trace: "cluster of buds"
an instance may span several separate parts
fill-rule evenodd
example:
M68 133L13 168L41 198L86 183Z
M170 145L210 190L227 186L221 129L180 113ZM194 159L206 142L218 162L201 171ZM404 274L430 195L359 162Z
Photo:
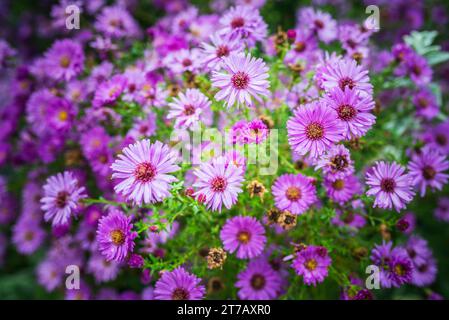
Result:
M283 228L285 230L289 230L296 226L297 222L297 215L292 214L290 211L286 210L282 211L275 208L273 208L267 211L267 223L268 225L277 224Z

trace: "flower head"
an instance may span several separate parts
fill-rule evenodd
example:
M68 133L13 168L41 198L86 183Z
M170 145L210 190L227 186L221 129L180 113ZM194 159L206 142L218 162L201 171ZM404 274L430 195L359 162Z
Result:
M449 161L447 160L445 155L441 155L438 151L429 148L425 148L417 154L414 154L408 166L413 184L417 186L420 192L421 198L425 195L427 187L429 187L433 190L441 190L447 182L449 178L449 174L443 172L449 169Z
M412 200L414 195L412 188L412 183L410 175L405 173L405 168L395 162L387 163L382 161L375 163L377 164L366 173L366 182L370 188L366 193L368 196L375 196L374 207L378 207L386 209L390 209L394 207L396 211L399 211L406 207L406 204Z
M173 102L169 103L170 110L167 116L168 119L175 119L174 128L188 129L190 128L194 129L198 128L203 117L205 112L210 108L211 103L208 98L197 89L187 89L185 93L180 93L177 97L173 99Z
M241 186L244 179L243 176L243 168L235 165L229 162L223 157L219 157L211 160L210 162L202 163L198 169L193 172L199 180L192 186L198 189L195 195L203 194L206 198L205 203L208 208L214 211L221 211L223 204L229 210L237 201L238 194L242 192Z
M224 248L231 253L237 252L236 255L238 259L253 258L261 254L264 248L266 241L265 230L261 223L254 217L237 216L227 220L220 233L220 237L223 243Z
M170 196L171 183L178 180L175 177L168 174L180 169L175 163L176 159L176 155L165 145L158 141L152 144L149 140L142 140L123 149L123 154L120 154L111 167L113 171L112 179L119 179L119 183L114 188L115 191L123 195L137 204L158 202L169 196Z
M324 182L324 186L326 190L328 196L334 201L338 203L343 204L351 199L355 194L360 193L362 189L359 181L355 175L349 175L343 178L333 180L325 179Z
M316 189L309 178L299 173L297 174L285 174L277 178L272 187L272 191L277 209L287 210L294 214L303 214L313 204L317 201Z
M302 276L303 280L306 285L315 285L324 281L328 274L328 268L331 264L331 258L329 257L327 249L325 247L317 246L308 246L304 249L303 249L297 253L295 258L293 261L292 266L298 275Z
M137 236L137 233L132 231L133 226L131 222L131 218L126 216L122 211L114 209L108 215L104 216L99 220L97 232L97 236L98 248L101 254L105 257L107 261L112 261L121 262L125 260L129 253L133 252L134 246L134 240Z
M321 168L327 180L334 181L338 179L342 179L354 172L354 167L352 159L351 161L350 153L348 149L342 145L334 145L330 150L319 159L315 167L316 171Z
M261 102L261 96L269 96L268 68L261 58L255 58L248 54L233 54L223 59L223 68L225 72L214 71L212 75L212 85L221 89L214 97L218 100L225 100L227 107L231 107L235 105L239 106L245 103L248 107L253 105L252 97Z
M70 218L73 212L77 209L79 200L85 197L85 187L80 187L78 181L71 172L65 172L49 177L43 187L44 191L44 195L41 201L41 208L45 213L44 217L45 221L52 221L52 226L66 225L70 222Z
M266 259L264 257L249 261L246 269L238 274L238 279L235 285L239 290L238 295L240 299L259 300L266 300L275 299L280 294L282 283L282 279L280 273L274 270Z
M202 43L202 47L204 58L204 65L211 70L218 70L221 68L223 59L228 56L232 54L238 54L243 52L244 47L242 43L238 38L233 39L229 38L231 37L221 36L217 33L210 36L210 43L204 42Z
M205 286L200 285L201 279L192 274L188 273L184 268L179 267L171 271L164 272L159 280L155 283L154 299L159 300L200 300L204 297L205 291Z
M83 50L80 44L70 39L66 39L64 40L60 40L55 42L45 55L45 65L48 69L48 75L55 80L63 80L67 81L75 77L83 70L84 62L84 55Z
M287 125L289 143L293 151L300 155L304 155L309 154L311 158L316 158L329 150L332 146L343 138L342 133L342 127L337 118L336 112L332 109L327 107L321 102L314 102L296 110L293 117L288 120Z

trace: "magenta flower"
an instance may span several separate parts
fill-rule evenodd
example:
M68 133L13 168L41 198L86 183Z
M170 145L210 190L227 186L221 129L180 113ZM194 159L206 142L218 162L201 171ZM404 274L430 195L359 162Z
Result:
M318 160L314 170L322 169L323 172L327 180L334 181L338 179L342 179L350 175L354 172L354 165L351 159L349 150L342 145L334 145L331 149Z
M331 259L326 248L321 246L307 246L306 248L298 252L292 264L292 266L298 275L302 276L303 280L306 285L312 285L316 286L317 283L321 283L328 275L328 269L331 264Z
M337 22L332 18L330 14L323 12L319 10L315 10L310 7L305 7L300 10L298 16L298 21L300 28L304 28L314 32L321 41L328 43L336 39L337 35Z
M421 197L425 195L427 187L429 187L433 190L441 190L447 182L449 178L449 174L443 172L449 169L449 161L447 160L445 155L441 155L438 151L426 147L421 150L420 153L414 154L408 166L412 178L412 182L419 189Z
M416 108L416 114L421 117L426 118L424 119L430 120L436 117L439 112L439 108L437 103L436 98L432 91L428 88L424 87L418 90L415 94L413 98L413 103Z
M258 119L254 119L246 124L241 133L243 138L244 142L249 144L253 143L258 144L264 141L267 137L269 133L269 130L267 126L262 120Z
M357 91L347 88L343 91L338 87L331 90L328 96L325 96L325 100L328 106L334 109L337 113L337 117L343 125L344 129L344 135L347 140L353 137L357 138L363 136L372 126L375 122L375 117L371 112L375 105L371 96L361 96Z
M422 138L427 146L432 149L438 150L441 154L445 155L449 154L449 121L445 121L434 126L426 128L425 132L422 134Z
M161 201L170 195L171 183L178 180L175 177L169 174L180 169L175 163L176 159L176 155L165 145L158 141L152 144L149 140L142 140L123 149L123 154L120 154L111 167L113 171L112 179L119 179L119 183L114 188L115 192L121 194L138 205L157 202Z
M41 200L41 209L45 212L44 217L45 221L52 221L52 226L66 225L70 222L70 218L73 212L77 209L79 200L85 197L85 188L79 186L78 180L74 177L72 173L66 171L53 176L49 177L43 187L44 191L44 196Z
M180 93L178 97L174 98L172 102L168 104L170 109L166 119L175 119L174 127L178 129L190 129L188 128L196 129L199 127L205 111L210 108L211 103L207 97L197 89L187 89L185 93Z
M105 36L113 38L121 38L128 37L130 38L139 36L140 31L138 25L131 15L121 6L114 6L112 7L104 7L99 15L95 24L95 28Z
M157 128L156 120L156 116L154 113L150 112L144 117L146 118L142 119L136 120L133 126L129 131L127 135L128 137L132 137L136 141L141 139L143 138L147 138L155 133Z
M18 252L25 255L29 255L34 253L42 244L45 238L46 232L40 227L39 223L23 216L21 216L13 227L13 231L12 240L15 245Z
M155 283L154 298L156 300L202 300L205 294L205 286L200 285L201 279L192 274L188 273L184 268L179 267L171 271L164 272L159 280Z
M223 204L229 210L237 201L238 194L242 192L241 186L244 179L242 167L238 167L228 161L223 156L206 163L202 163L198 169L193 172L198 179L197 182L192 186L198 189L195 195L204 195L206 199L205 203L208 209L221 212Z
M201 53L199 49L194 49L190 50L184 49L180 49L182 50L174 51L170 52L163 60L163 64L171 71L176 74L180 74L184 72L195 72L199 70L201 66Z
M261 58L255 58L250 55L238 54L234 54L223 59L223 68L226 73L214 71L212 75L212 85L221 89L214 97L218 100L225 100L225 103L228 108L237 105L238 107L243 104L249 106L253 105L252 97L261 102L261 96L269 96L268 68Z
M325 179L323 183L326 190L326 192L330 199L340 204L343 204L348 201L356 194L362 191L361 185L358 179L353 175L349 175L341 179L337 179L332 181Z
M126 86L126 81L127 81L125 77L121 75L114 75L111 79L100 84L96 91L95 90L95 95L92 103L94 107L99 107L111 104L117 100L124 90Z
M227 57L232 54L238 54L244 51L244 46L241 41L237 38L233 39L229 39L229 37L221 36L217 33L210 36L210 43L203 42L201 46L203 51L204 58L204 65L211 70L219 70L222 65L223 58Z
M288 120L287 125L289 143L293 151L300 155L304 155L309 154L309 157L316 158L328 150L336 143L342 139L342 126L337 118L336 112L332 109L327 107L321 101L317 101L296 110L293 116Z
M80 44L70 39L56 41L52 46L45 54L45 65L48 71L48 75L55 80L63 80L67 81L75 77L82 72L84 65L84 55L83 50Z
M239 289L238 294L239 298L245 300L269 300L277 298L280 293L282 285L282 279L280 273L274 270L267 260L262 257L249 262L245 270L239 273L237 277L238 279L234 286Z
M127 217L124 213L117 209L112 209L108 215L104 216L99 220L97 232L98 251L109 261L123 262L127 258L128 254L132 252L134 248L134 240L137 236L137 233L132 231L133 226L131 222L131 217Z
M387 163L382 161L379 162L366 173L366 182L370 189L365 193L370 196L375 196L374 207L379 207L385 209L391 209L394 207L398 212L404 208L413 199L414 193L412 189L413 184L410 175L405 173L405 168L395 162Z
M369 81L368 71L361 66L357 65L356 61L351 59L333 59L327 61L327 62L320 71L320 77L319 81L325 90L329 92L334 88L338 87L343 91L347 88L356 90L362 96L372 96L373 88Z
M254 45L256 41L261 41L265 39L267 34L267 26L263 19L260 15L258 10L250 6L236 6L238 7L233 7L228 10L219 21L221 27L219 31L220 35L228 36L233 39L240 39L246 42L250 47Z
M287 210L294 214L301 214L310 208L311 205L317 202L316 189L310 178L309 178L299 173L297 174L284 174L277 178L272 187L272 191L277 209Z
M447 197L442 197L438 199L438 204L434 214L437 219L442 221L449 222L449 198Z
M263 251L266 241L265 230L261 223L255 217L236 216L235 217L228 219L222 228L220 234L220 239L222 240L224 248L229 252L232 253L236 252L236 257L240 259L253 258L259 256Z

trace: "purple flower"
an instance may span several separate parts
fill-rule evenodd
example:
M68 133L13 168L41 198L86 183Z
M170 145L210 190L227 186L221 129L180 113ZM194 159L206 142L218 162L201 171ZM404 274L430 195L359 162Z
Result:
M337 118L336 112L332 109L325 106L322 102L317 101L296 110L293 117L288 120L287 125L289 143L293 151L300 155L304 155L309 154L311 158L316 158L328 150L336 143L342 139L342 127Z
M342 179L354 172L354 167L352 159L351 161L350 153L348 149L342 145L333 145L331 149L318 160L314 170L322 169L325 176L329 181L334 181L338 179Z
M316 34L319 39L324 42L328 43L336 39L337 35L337 25L336 21L332 18L330 14L323 12L319 10L315 10L310 7L305 7L300 10L298 14L298 21L300 29L304 28L309 30Z
M441 154L445 155L449 154L449 121L445 121L437 125L426 128L425 132L422 134L422 138L427 146L432 149L438 150Z
M78 289L66 289L65 300L90 300L91 296L91 291L89 287L84 281L80 281L80 288Z
M371 256L372 262L380 267L380 283L383 288L399 287L401 285L405 283L409 283L412 279L413 265L405 249L401 247L397 247L393 248L392 241L381 245L376 245L372 251Z
M246 125L243 129L241 133L243 139L245 143L249 144L253 143L258 144L265 140L269 134L269 130L267 126L262 120L258 119L254 119L249 122Z
M130 14L123 8L119 6L114 6L112 7L104 7L99 15L95 24L95 28L106 36L113 38L122 38L127 37L131 38L139 36L140 32L139 28L137 24Z
M449 198L447 197L442 197L438 199L438 205L436 209L435 210L435 217L440 220L442 221L449 222Z
M250 6L236 6L238 7L233 7L228 10L219 21L221 27L219 31L220 35L228 36L233 39L241 39L250 47L254 45L256 41L260 41L264 40L267 34L267 25L260 15L258 10Z
M128 266L131 268L142 268L144 264L144 259L141 255L133 253L129 256L128 262Z
M328 275L328 268L331 264L331 259L326 248L321 246L308 246L305 248L298 252L292 264L292 266L297 274L303 277L303 280L306 285L312 285L316 286L317 283L321 283Z
M170 109L166 119L175 119L174 127L178 129L180 128L183 129L196 129L200 126L202 118L204 117L204 112L210 108L211 103L207 97L197 89L187 89L185 93L180 93L178 97L174 98L172 102L168 104Z
M127 81L125 77L121 75L114 75L111 79L100 84L96 91L95 90L95 95L92 103L94 107L100 107L105 105L109 105L116 101L121 94L124 90L126 86L126 81Z
M62 283L63 275L61 271L61 266L57 263L51 259L46 259L39 263L36 270L38 283L42 286L49 292L53 291L57 287Z
M179 267L171 271L164 272L159 280L155 283L154 298L156 300L202 300L205 294L205 286L200 285L201 279L192 274L188 273L184 268Z
M67 81L70 80L82 72L84 65L84 55L83 50L80 44L70 39L61 40L55 41L51 48L45 53L45 65L48 71L48 76L56 80L63 80Z
M405 66L410 77L412 81L419 86L427 84L432 80L432 76L433 72L426 59L418 54L414 54L409 56L407 60L405 60Z
M240 259L253 258L260 255L264 248L266 241L265 230L261 223L255 217L240 216L236 216L227 220L220 233L220 237L226 250L231 253L237 252L236 257Z
M236 104L238 107L243 104L249 106L253 105L252 97L261 102L261 96L267 97L269 94L268 68L263 60L259 58L255 58L248 54L234 54L227 57L223 58L223 68L226 72L225 73L216 71L212 72L212 85L221 89L214 97L218 100L225 100L225 104L229 108Z
M328 60L319 73L320 78L320 82L324 89L328 92L337 87L344 91L346 88L353 89L363 97L372 95L373 88L369 81L368 71L361 66L357 65L356 61L351 59L338 59Z
M372 126L375 122L375 116L370 112L374 107L374 102L370 95L362 97L354 90L347 88L342 90L338 87L331 90L328 96L325 96L325 100L328 106L334 109L337 113L337 117L342 123L344 127L344 135L347 140L353 137L357 138L363 136Z
M366 182L370 189L365 193L370 196L375 196L374 207L379 207L385 209L391 209L394 207L398 212L404 208L413 199L414 193L412 189L412 183L410 175L405 173L405 168L394 162L388 163L382 162L376 162L376 165L366 172Z
M396 224L396 226L399 230L405 234L410 234L414 231L416 223L416 218L414 214L410 212L407 212L401 219L400 218Z
M350 175L341 179L337 179L333 181L325 179L323 183L326 190L326 192L330 199L340 204L343 204L348 201L356 194L362 191L360 182L357 177L353 175Z
M76 115L77 111L74 106L68 100L59 97L55 97L51 99L49 104L47 107L47 112L46 116L47 122L54 131L59 132L66 132L70 129Z
M215 211L221 211L223 204L228 210L237 202L238 194L242 192L241 186L244 179L242 167L238 167L233 164L228 162L224 157L220 157L211 160L210 162L202 163L198 169L193 172L198 179L197 182L193 184L193 187L198 188L195 194L196 196L202 194L206 197L205 203L208 209Z
M430 120L437 116L439 112L439 108L435 96L431 90L425 87L421 87L415 94L413 98L413 103L416 108L416 114L428 120Z
M178 180L175 177L168 174L180 169L175 163L176 159L176 155L170 150L168 146L158 141L152 144L149 140L142 140L125 148L112 165L113 173L112 178L121 180L114 188L115 192L123 195L128 199L139 205L143 203L152 203L161 201L170 195L171 183Z
M176 74L180 74L184 72L196 72L200 69L201 65L201 54L200 50L195 48L191 50L183 49L177 51L173 51L168 54L163 60L163 64L171 71Z
M421 150L419 154L414 154L408 166L412 178L412 182L420 191L421 198L425 195L427 186L434 190L441 190L447 182L449 178L449 174L444 173L449 167L449 161L447 160L445 155L442 155L437 151L426 147Z
M239 289L238 294L239 298L245 300L269 300L277 298L281 290L282 280L280 273L274 270L266 259L262 257L249 262L245 270L236 275L238 280L234 285Z
M13 228L13 233L12 240L16 247L18 252L25 255L29 255L33 253L40 247L44 240L46 235L44 231L40 226L39 223L29 219L21 217L18 221Z
M113 260L117 262L121 262L125 260L129 253L133 252L134 246L134 238L137 238L137 233L132 231L133 226L131 222L131 218L127 216L120 211L116 209L111 211L107 216L103 216L99 221L97 232L97 236L98 248L102 255L109 261Z
M45 213L44 218L46 222L52 220L52 226L66 225L70 222L70 218L74 210L77 209L79 200L85 197L85 188L79 186L78 180L74 177L72 173L66 171L53 176L49 177L43 187L44 191L44 196L41 200L41 208Z
M272 191L277 209L287 210L294 214L303 214L313 204L317 201L316 189L310 178L309 178L300 173L296 174L284 174L277 178L272 187Z
M232 54L237 54L243 52L244 47L241 41L237 38L233 39L229 39L229 37L221 36L217 33L210 36L210 43L203 42L201 46L203 51L204 59L204 64L208 69L213 70L219 70L222 65L223 58L227 57Z
M116 279L117 276L120 270L120 264L115 261L109 261L104 258L104 256L98 253L93 253L91 256L87 264L87 271L94 276L97 283L107 282Z
M133 126L129 131L127 135L128 137L132 137L136 141L153 135L156 131L157 127L156 120L156 116L153 112L149 112L144 119L140 119L136 121L135 122Z

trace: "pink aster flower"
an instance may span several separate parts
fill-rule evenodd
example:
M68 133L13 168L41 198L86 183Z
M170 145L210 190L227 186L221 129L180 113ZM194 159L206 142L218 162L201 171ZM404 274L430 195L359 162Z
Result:
M426 118L424 119L430 120L434 118L438 115L439 111L439 107L434 94L430 89L426 87L421 87L415 94L413 98L413 103L416 108L416 114L421 117Z
M237 54L243 52L244 46L239 38L231 39L229 37L221 36L217 33L210 36L210 43L202 42L202 48L204 57L203 60L204 65L211 70L219 70L222 65L223 58L228 56L232 54Z
M347 88L342 90L339 87L331 89L330 94L324 98L328 106L334 109L337 113L337 117L341 122L344 128L344 135L347 140L353 137L357 138L363 136L372 126L375 122L375 117L371 112L375 105L374 101L371 96L362 96L355 90Z
M304 155L308 154L312 158L316 158L322 154L343 138L342 133L342 126L337 117L336 112L332 109L327 107L319 100L296 110L293 117L288 120L287 125L289 143L293 151L300 155Z
M297 253L292 265L297 274L303 277L303 280L306 285L315 285L324 281L328 274L328 269L331 264L331 258L329 257L327 249L325 247L317 246L308 246L302 250Z
M171 271L164 272L159 280L155 283L154 298L156 300L201 300L205 294L205 287L200 284L201 279L192 274L188 273L183 267L179 267Z
M449 161L447 160L445 155L442 155L436 150L426 147L421 150L419 154L414 154L408 166L413 184L419 188L421 197L425 195L427 186L434 190L441 190L447 182L449 178L449 174L443 172L449 169Z
M348 201L356 194L361 192L361 185L358 179L353 175L349 175L341 179L336 179L332 181L325 179L323 184L330 199L340 204L343 204Z
M161 201L170 195L171 183L178 180L175 177L168 174L180 169L175 165L176 155L170 150L168 146L158 141L152 144L148 139L137 142L123 149L122 154L120 154L111 167L113 171L112 178L121 180L114 188L115 192L121 194L139 205L143 203L152 203Z
M163 60L163 64L170 70L176 74L180 74L184 72L195 72L199 70L201 66L201 53L199 49L194 49L190 50L184 49L176 51L171 51Z
M238 274L238 280L234 285L239 288L238 295L240 299L259 300L267 300L274 299L279 296L280 291L283 284L281 274L273 269L269 262L263 257L249 262L245 270Z
M238 7L233 7L228 10L219 21L221 27L219 31L220 35L225 35L235 39L235 38L244 40L249 46L253 46L255 42L264 40L267 34L267 25L260 15L258 10L250 6L236 6Z
M211 103L207 97L197 89L187 89L185 93L180 93L178 97L174 98L172 102L168 104L170 108L169 112L167 116L168 119L175 119L174 127L178 129L190 129L188 128L196 129L198 128L206 110L210 108Z
M104 7L100 14L99 14L96 22L95 23L95 28L105 36L114 38L135 37L139 36L140 32L138 25L131 15L121 6L114 6L112 7Z
M336 39L337 35L337 22L332 18L330 14L323 12L319 10L315 10L311 7L307 7L301 9L298 15L298 22L301 27L308 29L315 33L320 40L326 43L328 43Z
M126 136L131 137L137 141L143 138L146 138L153 135L156 131L157 126L156 123L156 116L153 112L149 112L144 119L140 119L135 122L133 126L130 130Z
M265 230L261 223L255 217L236 216L227 220L220 233L220 239L222 240L225 250L231 253L237 252L236 257L240 259L253 258L261 254L264 248L266 241Z
M127 81L125 77L121 75L114 75L111 79L100 84L96 91L95 90L95 95L92 103L94 107L99 107L111 104L116 101L123 92L126 86L126 81Z
M117 209L112 209L108 215L104 216L99 220L97 232L97 236L98 248L101 254L105 257L107 261L112 261L121 262L125 260L129 253L133 252L134 246L134 240L137 236L137 233L132 231L133 226L131 222L131 217L127 217L124 213Z
M394 207L398 212L404 208L413 199L414 193L412 189L412 181L410 175L405 173L405 168L395 162L387 163L382 161L379 162L366 173L366 182L370 189L365 193L370 196L375 196L374 207L379 207L385 209L390 209Z
M45 65L48 69L48 75L55 80L63 80L67 81L75 77L83 70L84 60L84 55L83 50L80 44L70 39L56 41L53 45L45 54Z
M327 180L333 181L344 178L354 172L354 165L351 159L349 150L342 145L334 145L330 150L319 159L315 167L315 170L322 169L325 175Z
M45 213L44 218L46 222L52 220L52 226L67 225L73 212L73 211L77 209L79 200L85 197L85 187L80 187L78 181L71 172L65 172L49 177L43 187L44 191L44 195L41 201L41 208Z
M214 71L212 75L212 85L221 89L214 97L218 100L224 100L228 108L236 104L239 106L245 103L248 107L253 105L252 97L261 102L261 96L269 96L268 68L263 60L259 58L255 58L248 55L239 54L237 55L231 55L223 59L223 67L226 73Z
M352 59L332 59L327 61L327 62L320 71L319 81L324 89L329 92L334 88L339 87L342 91L347 88L357 90L361 96L372 96L373 88L369 80L368 71L363 68L362 66L358 65L356 61Z
M194 185L192 186L198 189L195 195L204 195L206 199L205 203L208 209L221 212L223 204L229 210L237 201L238 194L242 192L241 186L244 179L242 167L238 167L228 161L223 157L218 157L209 162L200 164L200 168L193 172L198 179Z
M267 137L269 133L269 130L267 126L262 120L258 119L255 119L247 123L242 132L243 140L247 143L251 144L252 143L258 144L264 141Z
M287 210L294 214L303 214L313 204L317 201L316 190L315 186L312 183L311 179L299 173L297 174L285 174L277 178L272 187L272 191L277 209Z

